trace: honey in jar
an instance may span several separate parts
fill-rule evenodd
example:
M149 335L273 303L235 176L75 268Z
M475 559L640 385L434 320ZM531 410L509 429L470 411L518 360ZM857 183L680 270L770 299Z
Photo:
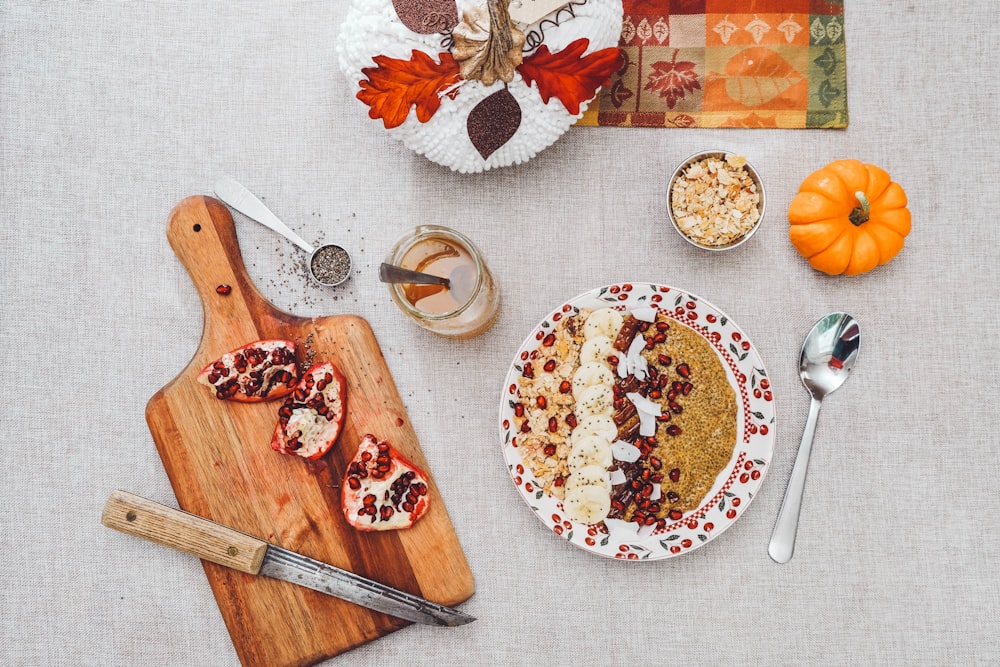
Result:
M425 225L415 229L397 242L386 261L401 267L450 279L448 285L424 285L404 283L389 284L390 292L398 307L421 326L440 335L461 338L475 336L489 328L499 313L500 297L492 277L476 246L462 234L443 226Z

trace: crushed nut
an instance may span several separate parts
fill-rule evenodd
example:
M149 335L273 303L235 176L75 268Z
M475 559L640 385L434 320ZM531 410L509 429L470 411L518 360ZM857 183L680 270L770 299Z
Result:
M738 240L752 229L759 219L760 194L746 167L746 157L726 153L725 159L710 157L691 163L675 179L671 192L671 207L674 219L683 234L698 244L708 246L725 246Z

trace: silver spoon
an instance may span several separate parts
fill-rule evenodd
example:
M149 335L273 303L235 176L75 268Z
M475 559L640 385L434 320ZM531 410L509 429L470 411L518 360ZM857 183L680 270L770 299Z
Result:
M387 283L430 284L449 286L451 281L448 278L415 271L391 264L383 262L380 266L379 271L380 282Z
M821 403L825 396L839 388L847 378L855 362L860 347L860 331L856 320L846 313L836 312L823 317L815 324L804 340L800 354L799 368L802 382L812 397L808 416L801 442L768 548L769 556L778 563L786 563L792 558L809 458Z
M349 253L339 245L325 244L314 248L289 228L254 195L243 185L230 178L220 178L214 185L215 193L221 201L255 221L275 231L310 254L306 267L311 278L317 283L324 286L336 286L342 284L351 274L351 259Z
M448 278L406 269L389 263L384 262L380 264L379 275L380 281L386 283L431 284L442 285L451 290L456 301L464 304L472 296L475 279L473 267L463 266L456 267ZM451 285L454 279L455 285Z

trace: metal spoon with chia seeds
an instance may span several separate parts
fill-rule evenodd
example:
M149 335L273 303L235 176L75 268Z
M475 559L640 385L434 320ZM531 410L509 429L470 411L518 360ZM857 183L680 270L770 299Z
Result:
M325 286L336 286L342 284L350 275L352 265L350 255L343 247L333 244L325 244L314 248L290 229L254 195L241 184L230 178L220 178L214 185L215 194L221 201L255 221L275 231L310 254L306 267L310 276L317 284Z

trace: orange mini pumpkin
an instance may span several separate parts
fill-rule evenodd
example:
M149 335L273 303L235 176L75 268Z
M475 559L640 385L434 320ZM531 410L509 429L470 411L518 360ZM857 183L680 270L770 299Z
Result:
M834 161L809 175L800 186L799 192L791 201L788 214L790 224L789 237L795 248L815 269L831 275L855 275L866 272L891 260L900 251L911 228L911 215L907 208L907 197L902 187L891 180L889 174L881 168L852 159Z

